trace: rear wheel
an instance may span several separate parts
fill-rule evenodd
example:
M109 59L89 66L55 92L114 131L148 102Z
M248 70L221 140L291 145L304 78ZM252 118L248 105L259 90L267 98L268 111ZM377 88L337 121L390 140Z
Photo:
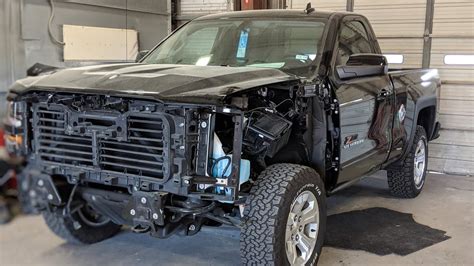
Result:
M49 212L47 211L43 212L43 217L50 230L54 232L58 236L70 243L79 244L90 244L102 241L115 235L120 231L121 226L113 223L107 218L99 214L86 205L70 216L64 216L60 214Z
M244 265L312 265L317 263L323 244L326 225L326 211L325 192L323 183L318 174L309 167L291 164L277 164L271 166L262 173L256 182L246 203L241 234L241 258Z
M388 184L392 194L398 197L405 198L414 198L420 193L424 185L426 176L428 159L428 142L425 130L422 126L417 126L417 127L413 143L409 152L403 160L391 166L387 170Z

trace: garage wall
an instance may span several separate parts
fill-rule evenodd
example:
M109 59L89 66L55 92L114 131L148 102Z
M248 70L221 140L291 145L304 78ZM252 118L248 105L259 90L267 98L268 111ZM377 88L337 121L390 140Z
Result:
M62 40L62 24L114 28L124 28L137 30L139 33L139 49L149 49L169 33L170 25L170 18L167 5L167 0L154 0L155 5L151 5L151 0L138 0L134 1L114 0L101 0L97 1L83 0L68 0L67 2L55 0L56 12L53 23L53 34ZM37 62L66 65L66 63L62 63L62 47L53 43L48 35L47 29L47 25L50 13L50 7L47 0L24 0L24 5L21 11L21 35L25 45L25 49L26 65L29 66ZM128 3L136 2L131 6L132 10L129 9Z
M465 59L469 56L474 56L474 2L470 0L436 0L434 9L432 43L431 54L431 67L439 69L443 83L440 98L440 118L442 125L441 137L430 146L430 153L432 157L430 161L430 168L437 171L474 175L474 64L446 64L445 56L458 55Z
M4 100L6 89L17 79L24 77L27 68L37 62L58 66L72 66L95 63L99 62L63 62L63 47L52 42L48 34L47 27L51 9L48 0L0 0L0 54L2 63L0 65L0 99ZM125 28L137 30L139 34L139 43L140 49L149 49L167 35L171 26L170 9L170 0L54 0L56 10L52 28L53 34L62 40L62 24L112 28ZM0 118L6 105L0 100Z
M15 0L2 0L0 3L0 125L5 114L6 108L4 101L7 89L15 79L16 77L20 77L24 75L24 56L20 56L25 53L20 37L20 21L17 15L20 9L20 2Z

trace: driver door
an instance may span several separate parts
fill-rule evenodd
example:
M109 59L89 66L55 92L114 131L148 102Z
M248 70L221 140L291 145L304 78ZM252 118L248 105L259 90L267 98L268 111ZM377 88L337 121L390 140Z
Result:
M392 85L388 75L368 77L360 77L342 81L336 77L336 94L339 101L341 139L340 148L340 162L341 170L339 176L338 183L346 182L362 176L379 169L380 165L386 161L391 143L391 131L393 118ZM346 19L343 23L339 33L339 38L337 50L336 66L345 65L350 55L354 54L375 53L380 54L380 49L374 45L376 42L367 31L368 27L363 19Z

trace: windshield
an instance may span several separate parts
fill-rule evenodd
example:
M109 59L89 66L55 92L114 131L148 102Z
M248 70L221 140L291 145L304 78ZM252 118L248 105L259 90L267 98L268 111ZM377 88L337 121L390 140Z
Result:
M286 72L301 76L309 76L321 46L321 41L325 25L322 21L263 20L249 19L242 19L201 20L195 20L186 25L171 36L155 49L143 62L151 64L176 64L206 66L251 67L273 68L280 69Z

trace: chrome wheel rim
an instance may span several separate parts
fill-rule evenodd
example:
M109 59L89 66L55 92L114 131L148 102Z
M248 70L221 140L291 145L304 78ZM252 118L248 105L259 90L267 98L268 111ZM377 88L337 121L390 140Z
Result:
M420 139L417 144L415 151L414 164L414 180L416 188L419 189L423 184L423 177L425 172L426 160L426 145L424 140Z
M302 191L294 200L290 208L289 217L288 215L285 237L285 243L287 258L291 265L304 265L309 261L316 245L319 229L319 206L315 195L310 191Z

